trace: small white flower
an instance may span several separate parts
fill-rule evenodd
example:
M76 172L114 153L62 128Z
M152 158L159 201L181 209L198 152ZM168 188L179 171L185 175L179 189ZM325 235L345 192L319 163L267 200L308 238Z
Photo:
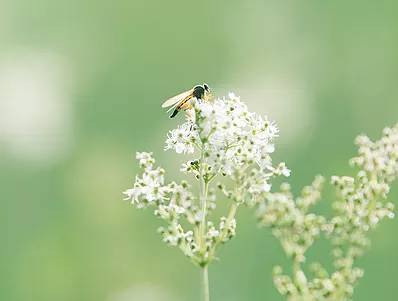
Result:
M137 160L139 160L139 164L142 168L152 166L154 162L152 155L152 153L142 152L137 152L136 157Z
M168 149L175 150L177 154L187 153L193 153L195 149L195 144L198 140L197 133L193 128L192 122L186 122L180 126L176 129L169 131L166 141L165 150L170 150Z

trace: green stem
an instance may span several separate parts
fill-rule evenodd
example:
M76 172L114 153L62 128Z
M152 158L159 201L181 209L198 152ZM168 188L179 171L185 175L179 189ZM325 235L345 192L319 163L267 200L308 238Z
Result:
M204 160L204 152L202 151L200 163L200 179L199 177L200 185L200 197L201 215L201 219L199 227L199 233L200 239L199 246L204 255L206 251L206 244L205 240L206 230L206 223L207 205L208 183L205 179L205 174L204 167L205 169Z
M293 262L293 269L294 277L296 278L297 273L300 271L301 267L300 262L298 260L294 259Z
M205 175L204 152L203 149L201 153L200 166L200 179L199 177L200 185L200 198L201 214L202 214L200 223L199 228L199 238L200 236L199 247L202 254L202 258L200 264L202 268L202 276L203 298L204 301L210 301L209 287L208 270L208 266L207 268L208 262L206 256L207 256L206 243L206 224L207 204L207 200L208 188L209 184L207 180L206 182Z
M203 301L210 301L209 284L208 271L208 267L206 264L206 266L202 268L202 279L203 297Z

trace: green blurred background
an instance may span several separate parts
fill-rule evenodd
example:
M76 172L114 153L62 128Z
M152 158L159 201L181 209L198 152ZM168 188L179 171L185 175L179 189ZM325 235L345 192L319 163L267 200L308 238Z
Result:
M198 83L208 82L218 96L234 90L253 110L266 114L279 123L281 133L274 159L286 161L293 172L290 179L296 193L316 175L349 174L348 159L354 155L353 138L363 131L376 139L384 126L398 122L398 1L154 1L0 0L0 169L1 197L0 300L165 301L199 300L199 271L186 260L178 250L164 246L155 230L160 225L150 211L138 211L122 200L121 192L130 186L137 170L134 154L139 150L152 151L172 177L180 178L177 166L184 159L163 151L164 135L182 119L170 120L160 106L164 99ZM271 266L287 262L278 243L266 229L258 229L251 211L244 209L239 213L237 237L218 252L221 260L210 267L212 300L283 300L272 285ZM355 300L396 300L398 271L398 219L382 223L372 236L373 246L358 264L365 268L365 276L357 286ZM328 260L328 247L320 241L311 252L310 259ZM333 196L328 190L319 209L327 211ZM390 200L398 199L398 186L395 182Z

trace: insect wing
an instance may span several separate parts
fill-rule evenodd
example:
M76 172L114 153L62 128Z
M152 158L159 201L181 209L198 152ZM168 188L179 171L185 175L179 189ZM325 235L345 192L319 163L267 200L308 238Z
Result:
M178 103L182 100L189 96L191 93L192 95L192 89L189 90L184 92L183 92L167 100L162 104L162 108L165 108L176 105Z

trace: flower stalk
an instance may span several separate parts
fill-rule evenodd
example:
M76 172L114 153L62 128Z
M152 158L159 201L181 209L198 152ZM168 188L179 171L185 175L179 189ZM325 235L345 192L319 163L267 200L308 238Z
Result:
M210 301L210 297L209 282L208 271L208 267L207 265L202 268L202 286L203 292L202 290L203 296L203 301Z
M205 169L204 152L202 149L201 153L200 164L200 174L199 178L200 194L201 216L200 227L199 225L200 239L199 246L204 260L200 264L201 267L206 268L207 264L206 255L206 225L207 203L207 199L209 184L205 177ZM206 272L207 274L207 269Z

